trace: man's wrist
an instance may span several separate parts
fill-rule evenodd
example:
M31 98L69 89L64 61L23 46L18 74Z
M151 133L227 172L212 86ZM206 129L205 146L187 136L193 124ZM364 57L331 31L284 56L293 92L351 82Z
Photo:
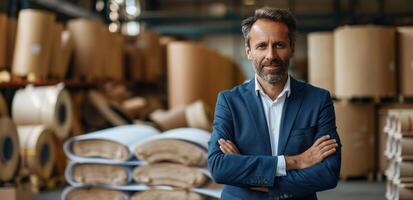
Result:
M285 158L287 171L288 170L301 169L301 162L300 155L297 155L293 156L284 156Z

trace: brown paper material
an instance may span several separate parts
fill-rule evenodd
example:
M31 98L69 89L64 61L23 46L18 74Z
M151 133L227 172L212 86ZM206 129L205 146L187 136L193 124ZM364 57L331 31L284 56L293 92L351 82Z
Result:
M14 176L18 167L20 150L19 147L19 141L16 127L15 126L11 119L5 116L0 116L0 148L1 146L0 153L0 181L10 181Z
M373 171L374 165L374 105L368 104L345 104L335 103L336 116L337 130L340 136L342 147L342 156L341 175L346 177L351 176L363 176Z
M61 33L61 44L60 48L61 54L60 62L58 62L58 67L55 68L57 69L53 71L53 76L59 79L65 79L68 69L71 56L74 48L74 44L73 37L70 32L66 30Z
M376 26L347 26L336 29L334 34L335 56L335 91L337 96L350 97L382 96L395 95L396 90L395 79L395 28Z
M52 41L51 56L49 71L50 76L54 78L59 77L58 72L63 70L59 68L62 67L60 63L62 58L62 54L61 47L62 45L61 36L64 29L63 24L59 23L57 23L52 27L51 28L51 36L52 36L50 40Z
M161 161L177 163L189 166L200 166L205 165L206 161L205 156L205 150L197 145L183 141L177 140L163 139L161 140L156 140L148 142L142 145L137 146L135 153L136 157L142 160L148 161L150 163L163 162Z
M413 137L404 137L396 144L401 145L398 148L398 155L402 156L413 156Z
M102 54L105 41L103 39L104 37L103 28L100 22L83 19L77 19L75 20L70 20L68 23L68 29L73 37L74 45L73 60L74 58L73 67L73 75L77 78L89 80L100 78L102 77L103 70L102 68L103 62L103 58Z
M143 51L136 46L134 45L125 45L125 69L127 72L126 74L129 80L138 81L144 81L145 77L145 67L144 69L145 62L145 58L143 54Z
M411 110L406 110L400 113L399 118L398 116L399 129L401 133L404 133L413 132L413 109Z
M208 179L201 171L194 167L190 167L178 164L170 163L153 163L153 164L137 166L133 172L133 178L137 183L141 183L153 186L160 185L166 185L174 187L183 188L189 188L202 186Z
M120 81L124 79L124 63L123 48L124 50L123 43L123 38L120 34L116 33L108 33L106 36L106 40L108 45L105 49L105 51L107 51L105 58L106 62L104 72L105 70L105 77L110 78L108 79Z
M402 161L399 166L400 175L399 173L400 178L406 177L411 178L413 178L413 162L411 161Z
M8 107L4 98L0 92L0 117L7 116L8 116Z
M208 50L203 46L199 44L190 42L171 42L168 46L168 86L168 95L169 109L187 105L199 99L203 99L204 95L209 92L208 87L208 74L206 74L207 70L208 56L207 57Z
M172 191L158 190L147 190L149 191L139 192L135 193L131 198L131 200L205 200L205 198L199 194L192 192L185 191L179 190Z
M143 97L133 97L122 102L122 107L125 112L132 117L137 118L143 118L148 105L148 104L147 100Z
M54 140L54 134L52 130L40 125L38 126L18 126L18 133L20 144L20 149L22 162L22 166L30 171L30 173L38 175L41 178L46 179L50 177L52 173L53 169L55 165L56 156L56 148Z
M6 50L6 65L8 69L11 69L12 64L14 55L15 45L17 29L17 20L14 18L8 18L7 23Z
M399 186L398 189L398 198L399 196L398 200L409 200L413 199L413 187L407 187Z
M113 160L123 160L127 159L129 154L129 150L123 145L115 142L104 140L84 140L80 141L75 141L73 144L72 148L75 155L83 157L99 157L108 159Z
M308 34L308 63L309 83L327 90L334 95L334 34L331 32L316 32Z
M413 94L413 57L413 27L397 27L398 37L398 48L399 70L399 76L400 80L399 82L400 94L407 96L412 96Z
M125 185L128 181L128 171L124 168L120 166L103 164L77 164L73 166L73 176L75 181L79 183L90 184L101 184L120 185Z
M45 11L29 9L25 9L19 12L19 16L16 40L13 62L12 74L18 76L24 76L33 75L35 79L46 79L47 74L50 63L51 38L52 38L50 27L53 27L55 18L54 14Z
M32 195L30 190L28 188L17 186L19 187L0 187L0 197L1 195L2 199L9 200L30 200L32 199Z
M7 38L7 16L3 14L0 13L0 71L5 70L6 68L6 64Z
M79 199L86 200L127 200L127 199L124 193L119 191L107 189L95 188L89 188L91 189L83 188L79 188L69 192L65 200L81 200Z
M163 66L162 66L164 58L162 52L162 47L159 40L160 38L160 34L156 32L148 31L146 31L139 34L138 37L137 43L139 47L143 50L143 53L145 57L145 79L148 81L158 81L162 78L163 78L165 73L162 70Z

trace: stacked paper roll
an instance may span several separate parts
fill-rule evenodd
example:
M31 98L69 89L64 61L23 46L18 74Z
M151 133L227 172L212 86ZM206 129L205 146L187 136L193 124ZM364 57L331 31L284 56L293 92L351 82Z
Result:
M52 35L51 33L51 39L53 42L51 53L51 60L49 70L50 68L49 73L52 76L57 73L54 72L61 70L55 68L57 68L60 67L58 63L60 62L61 58L61 36L64 29L63 24L57 23L51 28Z
M163 111L159 110L154 112L150 115L151 120L155 122L159 127L163 131L164 131L176 128L188 127L204 129L209 131L211 128L211 121L208 114L210 112L204 102L200 101L197 101L187 106L175 108L168 111Z
M70 187L63 191L62 198L64 200L77 200L81 199L94 200L128 200L130 196L126 193L112 189L108 189L103 187Z
M105 48L106 54L105 59L106 61L104 65L105 65L105 77L106 77L112 80L116 80L119 81L124 79L124 71L123 42L124 44L122 35L116 33L108 33L107 35L106 33L107 48Z
M309 79L309 83L325 89L329 91L334 95L334 34L331 32L316 32L308 34L308 57Z
M7 39L7 16L1 13L0 14L0 71L6 69L6 57Z
M398 46L399 72L400 70L399 76L401 81L399 83L400 93L405 96L412 96L413 94L413 82L411 77L413 77L413 27L397 27L398 39Z
M105 45L103 28L100 22L84 19L77 19L68 21L68 29L73 37L74 45L74 64L73 75L77 78L83 79L90 80L102 77L103 69L102 70L103 60L103 52Z
M145 76L145 70L144 66L145 62L145 58L143 54L143 50L139 49L140 48L135 45L125 45L125 70L127 71L126 75L129 80L139 81L143 81Z
M127 125L95 132L88 134L74 137L65 142L64 147L65 152L72 162L67 168L65 175L67 181L71 186L62 193L62 199L74 199L80 196L94 198L105 194L120 199L159 199L185 199L187 195L199 197L203 200L205 196L219 197L221 188L214 188L209 175L205 167L207 153L206 149L210 134L199 129L175 129L162 134L152 127L145 125ZM176 193L176 189L186 192Z
M53 30L53 47L51 59L51 64L49 74L50 72L50 77L54 79L60 80L65 79L68 68L70 57L73 49L73 45L74 45L72 37L69 31L65 31L62 24L56 24L56 25Z
M1 93L0 94L0 117L7 116L8 116L8 108L6 102Z
M388 185L386 195L387 199L395 200L402 199L413 199L413 194L412 190L413 182L413 172L412 174L413 159L413 109L393 109L388 111L388 113L384 130L387 134L387 140L385 152L385 155L389 162L388 168L385 173L388 180Z
M31 174L35 174L42 178L46 179L50 177L54 168L56 159L56 148L54 140L55 134L52 129L49 129L42 125L38 125L36 126L18 126L18 131L22 164L24 168L28 169Z
M14 122L18 125L37 125L41 124L52 128L58 138L63 140L68 137L72 122L72 106L69 93L65 90L63 85L36 87L30 85L25 88L17 91L14 97L12 105L12 114Z
M341 176L345 177L360 176L365 176L373 172L374 168L374 133L374 105L370 104L346 104L339 103L335 104L336 114L337 131L341 134L341 139L344 144L342 150L342 159Z
M10 118L6 116L0 116L0 148L1 146L0 153L0 182L6 182L11 180L15 175L18 167L20 150L19 147L19 141L16 128L14 124Z
M336 29L334 34L335 60L335 92L337 96L348 97L387 96L396 94L395 51L395 29L390 27L374 26L347 26Z
M138 46L142 49L145 57L145 79L148 81L158 81L165 76L162 65L164 59L162 52L162 47L159 40L160 38L160 34L156 32L150 31L144 31L138 35L138 39L137 42Z
M52 36L52 32L49 28L54 26L55 15L46 11L26 9L19 12L19 16L15 48L13 60L12 74L18 76L32 76L36 79L42 79L46 78L50 62L50 52L52 43L50 39Z
M6 45L6 50L7 48L6 55L6 67L9 69L11 69L12 63L13 61L16 37L17 27L17 20L14 18L8 18L7 20Z

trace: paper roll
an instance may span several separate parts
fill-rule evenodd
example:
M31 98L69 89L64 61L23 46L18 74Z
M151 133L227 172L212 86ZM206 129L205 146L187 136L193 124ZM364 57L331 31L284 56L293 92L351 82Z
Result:
M413 199L413 186L411 185L408 187L402 186L398 186L398 190L396 195L395 196L395 200L409 200Z
M112 126L117 126L129 124L132 121L129 116L125 113L124 112L121 107L116 104L113 103L106 100L106 99L100 92L91 90L88 94L88 97L90 102L97 111L99 113L95 118L91 118L87 120L93 120L97 117L103 117L105 121L110 122L108 123Z
M205 200L205 198L201 195L197 193L179 190L172 191L160 190L147 190L149 191L139 192L132 195L131 200Z
M25 9L19 12L19 16L15 48L13 61L12 74L18 76L24 76L33 75L35 79L45 79L50 63L50 52L52 44L50 38L52 38L50 27L54 26L55 15L46 11L30 9Z
M409 178L413 178L413 162L411 161L402 161L399 166L399 177L401 178L405 177Z
M137 81L144 81L145 77L145 67L144 69L145 62L145 58L143 54L143 50L138 47L134 45L126 45L125 48L125 68L127 72L126 74L128 79L130 80Z
M374 148L374 104L343 104L337 103L335 105L336 115L337 131L340 135L341 142L344 144L342 148L342 155L341 176L362 176L374 170L374 161L373 159L375 154L373 150Z
M398 150L396 155L401 157L406 156L413 156L413 137L404 137L399 141L398 142Z
M159 131L150 126L142 125L126 125L124 126L116 127L94 132L84 135L73 137L66 141L64 145L64 150L69 159L78 162L82 161L89 162L118 163L122 163L132 158L136 145L139 141L159 134Z
M65 191L62 195L62 199L65 200L81 200L79 199L86 200L129 200L128 195L120 191L117 191L112 189L108 189L96 187L80 187L78 188L69 188L65 190Z
M18 167L20 150L19 149L19 141L18 137L17 130L11 119L5 116L0 116L0 148L1 146L0 153L0 181L5 182L10 181L14 176Z
M17 20L14 18L8 18L7 23L6 50L6 65L8 69L11 69L12 64L14 55L15 46L17 27Z
M148 81L158 81L165 76L164 75L162 63L164 58L162 52L162 47L159 40L160 38L160 34L156 32L150 31L143 31L145 32L141 32L138 36L137 44L143 51L143 53L145 57L145 79Z
M100 164L86 163L76 163L78 164L69 165L67 170L71 171L70 173L72 176L74 181L80 184L96 184L117 185L122 185L126 184L132 180L130 169L126 167L119 165Z
M0 117L7 116L8 116L8 107L5 100L0 92Z
M408 27L397 27L398 39L398 47L399 73L399 79L400 77L399 86L401 95L408 96L412 96L413 94L413 82L411 77L413 77L413 27L412 26Z
M163 161L177 163L189 166L202 166L206 164L206 151L210 134L209 132L200 129L190 128L178 128L163 133L163 134L151 137L138 143L135 150L135 154L138 159L144 160L150 163L162 162Z
M122 102L122 107L125 112L129 115L135 118L143 118L145 113L145 111L147 108L148 104L147 100L143 97L133 97Z
M208 76L205 75L208 67L208 55L207 57L208 50L200 44L189 42L172 42L167 46L168 57L168 94L169 110L181 106L185 106L199 99L203 99L207 90L208 92Z
M211 131L211 126L212 128L210 117L209 119L209 114L210 112L205 103L201 101L197 101L186 107L185 112L186 120L189 127L194 128L205 129L203 130Z
M352 97L384 96L395 95L396 91L395 78L395 29L393 28L378 26L347 26L336 29L334 34L335 58L335 91L337 96Z
M62 45L62 41L61 37L62 33L64 30L63 24L57 23L51 28L52 38L51 36L52 43L51 58L49 70L50 77L55 78L59 77L60 78L64 78L59 76L57 72L61 71L63 70L58 68L62 67L60 63L62 59L62 48L61 50Z
M397 119L398 127L398 131L400 131L400 133L404 133L413 132L413 109L411 110L405 110L400 113Z
M308 57L309 79L309 83L325 89L329 91L334 95L334 34L331 32L316 32L308 34Z
M64 139L68 137L72 122L72 106L69 93L63 88L63 85L59 84L60 85L52 86L34 87L30 85L23 89L18 90L15 95L12 104L12 115L14 120L17 125L25 125L42 124L51 127L54 131L59 139Z
M6 61L7 35L7 16L1 13L0 14L0 71L5 70L6 68Z
M105 77L106 77L112 80L120 81L124 79L124 56L123 51L124 47L123 43L124 43L122 35L121 35L117 33L110 33L110 32L106 35L108 47L104 50L107 51L105 59L106 60L104 72L105 72Z
M133 178L136 182L145 184L150 185L167 185L180 188L189 188L202 186L208 180L206 176L200 171L196 168L172 163L153 163L153 164L137 166L133 172Z
M22 166L30 171L30 173L35 174L44 179L46 179L50 177L53 171L55 165L56 153L56 147L54 141L54 134L52 130L45 127L46 126L39 125L35 126L18 126L18 133L20 145L20 149L22 160Z
M83 79L90 80L102 77L103 69L102 70L103 61L103 57L104 37L103 28L100 22L83 19L77 19L68 21L68 29L73 37L74 45L73 60L74 58L73 67L73 75L77 78Z

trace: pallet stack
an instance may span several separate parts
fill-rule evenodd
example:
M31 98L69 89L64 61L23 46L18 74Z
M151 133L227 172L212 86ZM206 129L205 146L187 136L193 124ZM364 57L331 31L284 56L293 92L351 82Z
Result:
M386 125L384 130L387 134L387 140L386 144L385 155L389 161L388 169L385 173L388 181L387 185L386 198L389 200L407 200L413 198L413 126L413 109L392 109L394 110L389 110L386 121Z

